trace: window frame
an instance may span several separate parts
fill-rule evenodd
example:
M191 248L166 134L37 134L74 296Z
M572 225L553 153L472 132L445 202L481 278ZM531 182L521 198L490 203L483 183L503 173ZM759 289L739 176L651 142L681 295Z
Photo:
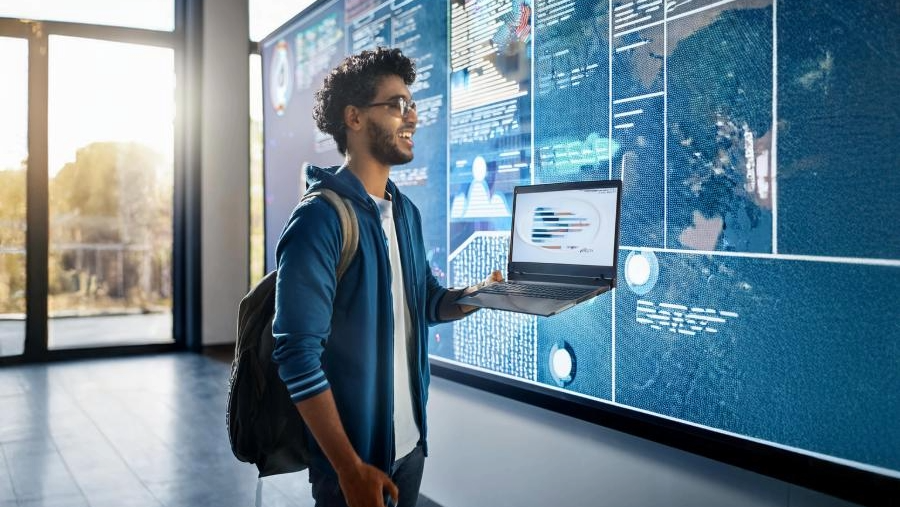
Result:
M0 17L0 36L25 39L28 43L28 166L26 172L26 307L24 352L20 355L0 357L0 365L191 350L197 352L201 350L200 249L200 70L202 66L202 0L173 0L175 25L173 31L165 31L58 21L26 20ZM52 34L173 49L176 83L174 141L174 169L172 272L172 324L172 343L103 346L57 349L48 349L48 270L49 242L48 110L49 94L49 38Z

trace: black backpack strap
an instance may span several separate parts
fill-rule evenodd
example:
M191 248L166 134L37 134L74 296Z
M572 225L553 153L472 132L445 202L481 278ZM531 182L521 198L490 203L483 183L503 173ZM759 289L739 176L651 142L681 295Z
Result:
M342 244L341 255L336 272L336 280L340 280L354 258L358 248L359 236L357 217L352 205L349 200L341 197L331 189L325 188L321 188L303 196L301 202L321 196L328 201L338 214L341 226L343 239Z

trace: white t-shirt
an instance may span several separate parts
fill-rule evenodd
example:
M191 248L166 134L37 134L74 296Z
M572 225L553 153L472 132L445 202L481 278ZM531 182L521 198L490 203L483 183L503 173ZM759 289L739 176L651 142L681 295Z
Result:
M412 325L410 312L406 303L399 247L392 212L392 201L370 195L380 209L382 227L388 243L391 271L391 290L393 305L394 327L394 415L395 459L399 459L410 453L418 442L420 434L414 415L410 380L409 351L412 338Z

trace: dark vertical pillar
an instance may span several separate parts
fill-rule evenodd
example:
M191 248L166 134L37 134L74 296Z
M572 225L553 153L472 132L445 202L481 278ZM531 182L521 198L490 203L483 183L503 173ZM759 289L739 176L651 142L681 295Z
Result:
M173 330L177 346L199 353L202 347L201 222L201 112L203 5L202 0L176 0L176 30L181 41L181 50L176 52L177 92L177 108L179 121L176 126L176 174L174 207L173 284Z
M48 260L49 226L48 195L48 39L43 30L43 23L30 23L32 33L29 39L28 128L27 198L26 211L27 220L26 241L26 334L24 357L26 361L39 359L47 348L48 328L47 324L48 312L47 298L48 286Z

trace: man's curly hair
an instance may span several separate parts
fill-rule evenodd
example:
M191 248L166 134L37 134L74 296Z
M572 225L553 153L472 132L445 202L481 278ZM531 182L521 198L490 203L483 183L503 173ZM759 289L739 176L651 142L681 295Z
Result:
M348 57L325 78L323 86L315 94L316 102L314 107L313 116L319 129L334 138L342 155L346 155L347 145L347 137L343 116L345 106L364 106L374 99L378 82L383 76L398 75L408 87L415 81L416 75L415 64L399 50L379 47L373 51L367 50L355 55Z

